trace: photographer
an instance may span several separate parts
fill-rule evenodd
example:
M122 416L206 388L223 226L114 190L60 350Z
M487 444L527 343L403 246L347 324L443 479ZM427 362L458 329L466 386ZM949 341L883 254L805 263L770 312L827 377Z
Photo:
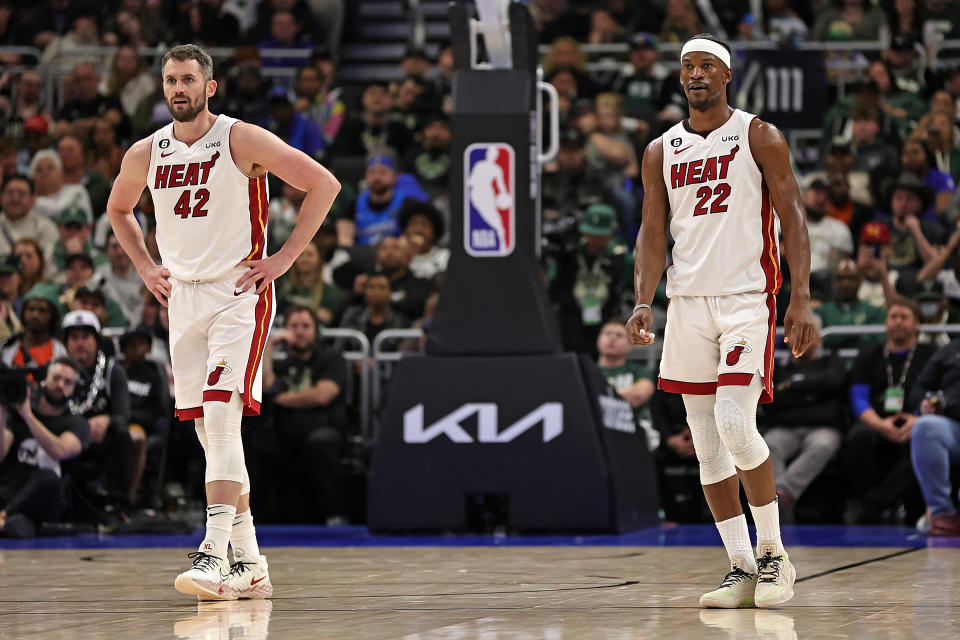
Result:
M79 375L79 366L66 356L60 356L50 361L46 376L38 389L27 384L24 400L0 406L0 534L15 537L32 537L36 520L54 520L60 516L66 504L60 462L78 455L89 442L89 426L83 418L72 414L68 407L68 399L73 394ZM15 385L9 377L16 372L5 370L3 384L3 395L8 396Z
M960 341L955 341L938 350L920 373L912 393L914 404L919 405L921 415L916 421L913 428L911 453L912 465L930 514L930 535L949 536L960 536L960 516L951 497L950 467L960 459Z

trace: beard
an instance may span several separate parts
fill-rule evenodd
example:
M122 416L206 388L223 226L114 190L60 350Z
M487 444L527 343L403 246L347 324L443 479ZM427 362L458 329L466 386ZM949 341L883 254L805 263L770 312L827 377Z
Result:
M174 120L181 122L189 122L194 120L207 106L207 98L203 94L196 102L192 102L186 97L188 105L174 105L171 99L167 99L167 106Z
M57 392L51 391L44 383L41 387L41 389L44 398L52 407L59 409L64 408L68 403L69 399L59 391Z

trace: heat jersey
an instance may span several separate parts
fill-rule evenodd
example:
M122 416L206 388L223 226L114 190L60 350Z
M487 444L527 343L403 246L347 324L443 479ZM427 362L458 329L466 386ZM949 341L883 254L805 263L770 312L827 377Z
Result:
M749 142L749 127L755 115L735 109L727 122L705 135L693 131L686 120L672 127L662 137L663 153L663 174L671 212L670 231L675 243L672 252L672 262L667 271L667 296L713 296L744 293L776 293L782 281L777 244L777 224L767 186L752 154Z
M236 119L220 114L207 133L189 147L173 136L173 122L154 133L147 181L153 200L157 225L157 241L162 263L175 279L190 281L208 281L223 278L242 261L264 257L268 204L267 175L255 179L244 174L233 161L230 146L230 131Z

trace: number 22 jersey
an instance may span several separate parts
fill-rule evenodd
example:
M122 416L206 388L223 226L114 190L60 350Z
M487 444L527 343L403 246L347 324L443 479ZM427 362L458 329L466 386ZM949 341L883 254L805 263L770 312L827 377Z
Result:
M753 157L749 142L749 127L755 115L735 109L729 119L721 126L705 135L693 131L686 120L675 125L662 136L663 158L663 173L670 211L670 231L675 243L672 250L672 262L667 271L667 296L716 296L750 292L776 294L781 283L777 242L777 223L766 182Z
M227 277L242 260L264 258L268 204L267 175L256 178L247 176L234 163L230 147L230 130L237 120L220 114L205 135L189 146L173 137L173 122L153 134L147 183L153 199L157 224L157 242L163 264L175 279L207 281Z

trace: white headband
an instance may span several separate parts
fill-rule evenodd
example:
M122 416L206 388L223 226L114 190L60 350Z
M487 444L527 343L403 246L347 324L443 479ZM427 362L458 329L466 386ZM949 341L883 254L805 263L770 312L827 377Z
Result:
M681 59L691 52L702 52L709 53L715 56L724 63L728 68L732 69L730 55L728 51L721 45L715 42L701 38L697 38L689 41L683 46L681 54Z

